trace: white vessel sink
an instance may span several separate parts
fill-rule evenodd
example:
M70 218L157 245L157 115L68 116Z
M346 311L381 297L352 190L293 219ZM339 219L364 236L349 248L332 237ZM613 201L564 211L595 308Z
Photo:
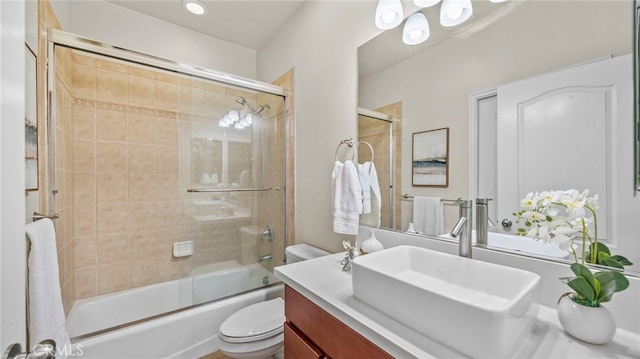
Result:
M402 323L418 332L434 339L466 355L476 358L508 358L525 342L533 327L538 308L534 303L540 278L537 274L523 270L451 255L412 246L400 246L355 258L352 267L353 291L355 298Z

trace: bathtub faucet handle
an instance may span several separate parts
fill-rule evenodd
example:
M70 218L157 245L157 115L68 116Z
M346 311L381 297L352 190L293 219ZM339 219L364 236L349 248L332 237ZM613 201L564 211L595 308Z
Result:
M265 238L270 242L272 242L274 239L274 233L272 228L268 225L267 225L265 229L261 235L261 241L265 239Z

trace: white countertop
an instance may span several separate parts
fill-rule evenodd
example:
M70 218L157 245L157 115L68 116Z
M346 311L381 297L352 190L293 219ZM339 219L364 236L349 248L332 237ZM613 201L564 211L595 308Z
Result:
M275 276L294 289L340 320L391 355L397 358L462 358L466 356L420 334L391 318L359 301L353 297L351 273L342 271L340 262L344 257L344 252L275 268ZM605 345L593 345L585 343L571 337L564 332L558 321L555 309L540 305L537 323L528 340L514 353L513 358L569 359L578 358L640 358L640 335L619 328L612 342Z

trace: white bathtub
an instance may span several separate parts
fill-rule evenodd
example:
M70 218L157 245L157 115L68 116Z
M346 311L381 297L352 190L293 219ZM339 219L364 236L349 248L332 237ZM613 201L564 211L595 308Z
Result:
M225 319L234 312L248 305L277 297L282 297L282 285L274 285L199 306L83 339L73 339L74 351L87 359L99 358L112 359L180 358L193 359L218 350L216 340L218 328ZM267 277L270 283L278 281L274 276L260 265L254 264L213 271L200 270L191 277L82 300L76 301L67 319L67 330L72 338L119 325L180 309L191 305L226 297L238 292L261 286L263 278ZM236 288L230 288L229 283L233 283Z

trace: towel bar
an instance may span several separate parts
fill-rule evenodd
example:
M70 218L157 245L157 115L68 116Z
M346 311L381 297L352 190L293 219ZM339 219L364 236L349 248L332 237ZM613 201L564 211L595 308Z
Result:
M442 202L446 202L457 203L457 202L462 200L462 198L459 198L454 200L450 199L441 199ZM404 194L400 197L404 200L413 200L414 196L411 196L407 194Z
M237 192L260 191L267 191L276 190L276 191L280 190L280 187L260 187L256 188L201 188L192 188L186 190L190 193L207 192Z
M59 217L60 216L56 213L55 213L51 215L42 214L37 212L33 212L33 215L32 220L35 221L40 220L38 219L48 218L52 220L58 219Z

